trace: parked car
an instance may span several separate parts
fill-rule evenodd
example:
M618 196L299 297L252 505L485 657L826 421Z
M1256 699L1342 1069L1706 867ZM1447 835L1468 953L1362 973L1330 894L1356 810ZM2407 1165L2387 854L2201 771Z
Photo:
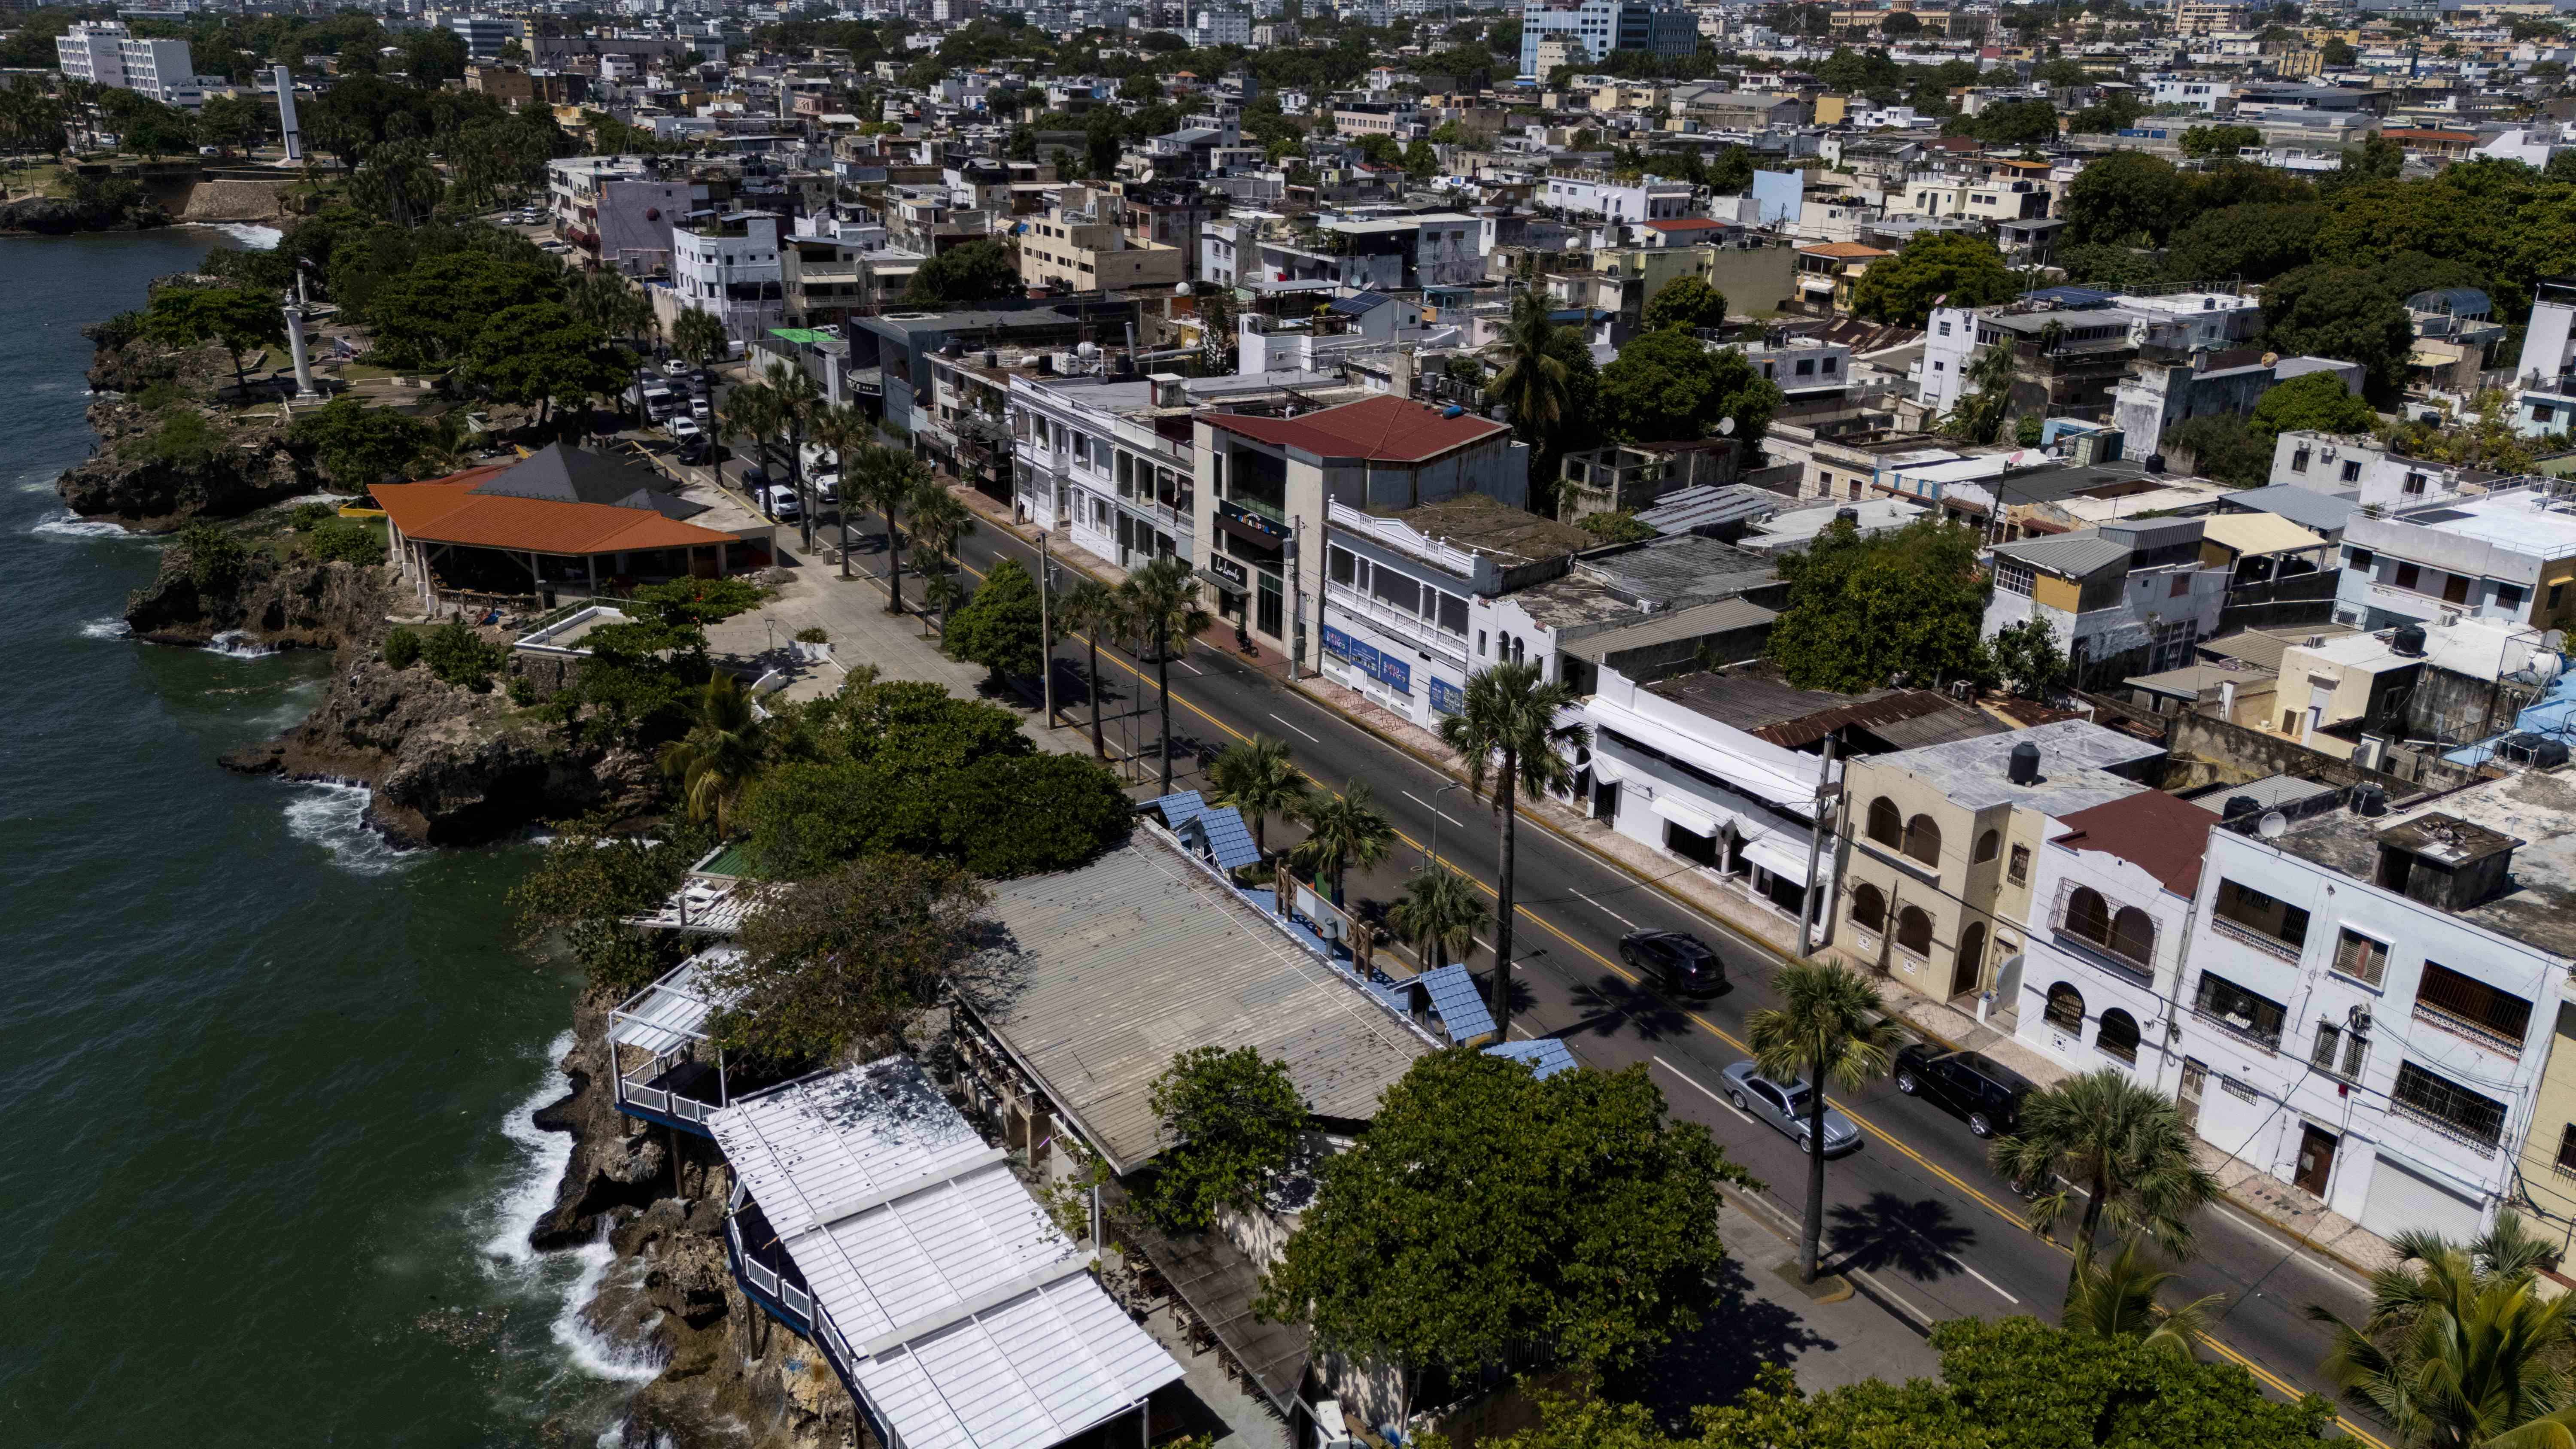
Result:
M771 486L771 481L764 468L757 464L746 464L739 474L739 484L745 492L756 500L763 496L765 490Z
M827 470L809 475L808 482L818 502L825 504L837 504L838 472Z
M1917 1043L1901 1049L1893 1068L1893 1079L1899 1091L1928 1099L1965 1120L1972 1134L1982 1139L2017 1131L2022 1102L2038 1089L2028 1078L1980 1053L1969 1051L1944 1052L1933 1046Z
M1654 986L1679 995L1699 997L1714 996L1726 988L1727 980L1722 962L1707 945L1688 933L1640 930L1622 937L1619 949L1622 959L1645 974Z
M685 359L674 358L664 361L661 369L664 375L673 378L686 378L690 372L690 365Z
M670 436L676 440L683 442L705 436L705 431L695 419L685 416L673 416L665 426Z
M801 506L794 489L786 484L770 485L760 496L765 510L777 522L794 522L801 518Z
M1810 1086L1802 1080L1781 1084L1763 1076L1754 1062L1746 1060L1725 1067L1721 1074L1727 1085L1727 1099L1737 1110L1778 1130L1809 1152L1815 1150L1809 1140ZM1857 1125L1837 1110L1828 1108L1824 1116L1824 1155L1836 1156L1858 1149L1863 1139Z
M702 435L680 442L675 456L680 463L687 465L699 465L707 463L715 455L712 440Z

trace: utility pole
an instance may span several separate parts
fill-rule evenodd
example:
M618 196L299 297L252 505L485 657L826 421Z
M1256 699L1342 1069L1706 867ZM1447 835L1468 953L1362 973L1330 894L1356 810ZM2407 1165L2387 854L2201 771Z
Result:
M1807 869L1807 888L1802 909L1800 956L1806 956L1814 951L1820 893L1818 884L1821 854L1833 813L1831 800L1832 770L1835 754L1835 737L1829 733L1824 740L1819 772Z
M1287 649L1287 677L1292 682L1300 680L1299 665L1302 649L1304 627L1301 546L1304 519L1300 516L1292 521L1292 535L1287 547L1286 560L1291 591L1291 610L1287 635L1284 641Z
M1056 724L1056 712L1052 677L1053 645L1049 599L1051 592L1052 571L1049 556L1050 533L1040 529L1038 536L1041 558L1039 580L1043 661L1041 673L1046 727L1051 730Z

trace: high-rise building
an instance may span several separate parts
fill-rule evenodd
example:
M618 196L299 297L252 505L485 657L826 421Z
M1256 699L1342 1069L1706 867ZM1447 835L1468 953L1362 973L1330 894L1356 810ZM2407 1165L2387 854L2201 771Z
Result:
M66 77L110 88L134 90L164 104L196 108L204 99L197 83L189 44L183 40L136 39L122 22L78 22L56 40L59 68Z
M1638 50L1666 56L1687 56L1695 52L1699 44L1696 17L1686 9L1630 0L1530 0L1524 7L1520 73L1529 77L1544 74L1538 68L1540 44L1553 40L1579 46L1588 59L1596 62L1614 50Z
M450 12L444 18L444 24L462 40L470 57L481 61L496 58L510 41L522 40L524 32L522 22L482 13L464 14Z

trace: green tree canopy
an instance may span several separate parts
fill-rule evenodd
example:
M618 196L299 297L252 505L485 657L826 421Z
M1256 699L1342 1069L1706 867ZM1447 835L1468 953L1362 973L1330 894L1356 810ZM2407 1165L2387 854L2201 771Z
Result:
M2208 413L2176 423L2160 436L2157 447L2169 458L2171 466L2238 487L2259 487L2268 481L2273 453L2268 441L2258 442L2248 429L2246 420L2234 413Z
M1761 376L1735 347L1712 349L1686 330L1662 329L1633 338L1600 376L1603 433L1616 440L1635 443L1700 439L1717 431L1721 419L1734 418L1734 434L1748 449L1757 444L1782 398L1777 386Z
M2315 260L2318 235L2329 214L2325 207L2310 203L2245 203L2202 212L2172 233L2164 271L2177 281L2240 279L2257 285Z
M1254 1046L1229 1049L1207 1046L1179 1052L1152 1084L1151 1103L1170 1143L1155 1159L1153 1177L1141 1205L1166 1232L1199 1232L1211 1226L1219 1209L1252 1210L1268 1183L1294 1165L1309 1115L1283 1060L1266 1058Z
M1007 676L1035 676L1044 662L1041 603L1035 581L1018 560L1005 558L996 563L972 599L952 616L943 637L943 649L955 657L984 666L996 682Z
M1804 551L1782 557L1781 570L1790 585L1785 607L1773 630L1768 652L1799 688L1857 692L1882 687L1900 670L1925 687L1946 679L1983 677L1987 666L1979 640L1988 585L1976 572L1977 535L1968 528L1924 517L1903 529L1865 537L1848 521L1838 521Z
M2336 434L2369 434L2376 430L2379 420L2368 404L2351 392L2337 373L2318 371L2295 376L2265 391L2257 402L2247 428L2266 449L2282 431L2312 431Z
M2059 133L2058 113L2052 103L2042 98L2028 101L2004 102L1987 106L1963 124L1967 134L1989 145L2037 145L2055 141Z
M2388 287L2379 274L2362 268L2318 263L2281 276L2264 290L2265 344L2282 355L2323 357L2362 364L2375 386L2392 392L2402 385L2415 332L2401 295Z
M289 431L290 443L312 449L326 474L343 486L362 491L390 475L398 475L431 443L435 432L425 423L389 408L370 408L355 398L344 396L296 419Z
M1725 325L1728 304L1725 296L1695 274L1674 279L1659 289L1647 300L1642 313L1642 326L1649 332L1670 327L1689 328L1717 328Z
M610 822L603 818L557 823L553 839L539 850L536 864L508 896L514 927L525 946L559 939L599 994L622 999L674 966L686 952L672 932L642 930L627 923L630 918L653 913L681 885L688 863L702 855L711 838L683 824L662 842L612 831Z
M510 307L490 316L478 332L465 357L465 378L501 401L538 406L542 415L556 406L580 408L594 395L619 393L632 370L632 356L609 345L598 327L577 320L562 303L547 301Z
M2070 183L2065 200L2066 240L2075 243L2125 243L2144 237L2161 246L2174 228L2184 221L2189 187L2172 163L2139 151L2120 151L2087 164Z
M1953 232L1924 232L1912 237L1896 256L1873 261L1854 287L1853 310L1880 321L1918 328L1925 327L1937 299L1946 297L1946 305L1960 307L1984 306L2010 300L2019 287L1992 242Z
M364 308L376 334L375 352L384 361L401 367L459 360L495 316L510 308L553 302L561 289L561 271L542 261L517 261L479 252L459 251L423 259L380 284ZM334 289L338 288L338 255L334 253Z
M165 287L155 292L144 316L143 335L167 345L193 346L212 341L224 348L233 366L237 385L244 385L244 356L268 344L285 344L286 338L282 304L260 293L241 288Z
M1614 1074L1578 1069L1540 1080L1518 1063L1463 1048L1425 1056L1384 1096L1368 1135L1321 1166L1318 1195L1265 1281L1255 1310L1269 1318L1310 1323L1319 1347L1399 1367L1409 1392L1435 1366L1470 1373L1536 1345L1568 1362L1612 1369L1630 1363L1699 1322L1724 1255L1715 1213L1721 1184L1749 1181L1699 1125L1669 1120L1664 1099L1642 1066Z
M2239 125L2206 125L2187 128L2179 143L2184 154L2196 158L2235 158L2240 149L2262 144L2261 132L2254 127Z
M1012 296L1023 290L1017 264L1012 252L997 240L978 240L941 252L918 268L904 296L907 302L940 305L958 305Z

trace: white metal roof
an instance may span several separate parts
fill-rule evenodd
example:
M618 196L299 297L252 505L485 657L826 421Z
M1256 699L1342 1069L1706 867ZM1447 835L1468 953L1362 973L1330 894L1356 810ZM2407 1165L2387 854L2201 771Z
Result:
M903 1449L1045 1449L1132 1407L1184 1371L1106 1296L1075 1249L1016 1178L1003 1151L991 1148L907 1058L897 1056L745 1097L709 1117L708 1127L850 1353L848 1370Z
M715 947L694 955L620 1005L613 1014L608 1037L615 1044L635 1047L657 1056L673 1051L690 1041L702 1038L705 1020L732 998L719 998L705 990L697 977L701 965L715 959L730 959L741 955L738 947Z

